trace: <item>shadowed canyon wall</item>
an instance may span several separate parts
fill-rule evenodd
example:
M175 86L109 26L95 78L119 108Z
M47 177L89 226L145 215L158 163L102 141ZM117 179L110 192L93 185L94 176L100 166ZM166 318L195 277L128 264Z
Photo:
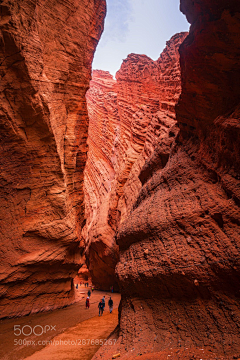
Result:
M51 309L74 302L74 290L72 278L76 275L80 264L84 244L80 242L83 217L83 170L86 163L88 118L85 97L91 75L91 65L94 52L103 29L103 22L105 15L105 0L69 0L65 1L23 0L16 1L2 0L0 7L0 70L1 74L0 129L1 144L0 149L0 201L1 205L0 212L1 253L0 266L0 317L23 315L32 312Z
M240 92L239 84L240 74L240 1L226 0L201 0L195 1L181 0L181 9L191 23L190 33L180 47L180 60L182 76L182 92L176 108L176 117L180 131L166 161L160 163L158 147L143 166L139 175L142 185L136 201L126 219L121 224L117 235L120 257L116 270L122 295L119 336L116 345L102 348L93 359L111 359L114 354L121 353L121 359L149 359L149 356L136 356L140 354L151 353L151 359L236 359L240 357L240 312L239 308L240 290L240 259L239 255L240 239Z
M158 158L160 162L159 167L166 162L177 131L175 124L175 105L181 92L179 54L178 49L187 33L175 34L168 42L165 49L156 62L144 55L131 54L124 60L120 69L116 75L116 80L107 72L95 69L87 97L89 116L89 149L84 181L85 189L86 225L82 233L86 243L86 252L87 262L94 284L102 288L108 289L112 284L116 288L115 266L118 260L118 247L115 240L115 235L119 225L127 218L142 186L138 176L143 165L152 155Z

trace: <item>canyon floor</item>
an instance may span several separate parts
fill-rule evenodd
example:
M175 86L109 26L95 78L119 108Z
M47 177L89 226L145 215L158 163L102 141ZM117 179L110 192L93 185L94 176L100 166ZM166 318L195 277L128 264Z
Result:
M61 309L45 313L38 313L20 318L6 319L0 321L0 341L1 345L0 354L0 359L5 360L20 360L24 359L33 360L73 359L90 360L100 346L100 340L106 340L118 323L118 307L120 299L120 294L98 291L94 291L90 298L90 308L86 310L85 305L86 294L89 289L82 287L76 290L78 302L68 307ZM98 303L104 294L106 297L106 305L110 296L112 296L114 303L114 309L111 315L107 305L102 317L98 317ZM33 328L36 335L25 336L21 333L29 334ZM47 343L51 340L51 344ZM21 335L15 336L19 333Z

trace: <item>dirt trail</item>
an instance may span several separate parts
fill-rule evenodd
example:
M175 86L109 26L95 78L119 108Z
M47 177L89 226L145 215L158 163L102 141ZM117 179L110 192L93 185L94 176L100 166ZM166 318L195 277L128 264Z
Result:
M27 358L46 347L48 341L52 340L60 334L70 330L70 334L73 327L77 327L84 322L85 330L88 326L86 320L94 318L98 326L95 327L95 322L89 324L89 329L92 329L92 336L97 339L100 334L99 332L93 333L99 326L99 321L101 321L104 330L102 336L106 336L111 333L113 324L117 325L117 316L116 314L120 299L120 294L111 294L107 292L94 291L90 298L90 309L85 309L85 302L87 289L81 286L77 291L79 302L63 309L56 310L45 313L40 313L27 316L20 318L0 320L0 360L22 360ZM98 318L98 310L97 306L100 299L105 294L107 303L109 296L113 297L115 313L110 315L107 306L103 317ZM90 359L96 350L95 344L89 348L91 355L85 359ZM34 359L44 360L48 358L40 356ZM82 334L81 326L79 329L81 333L77 338L81 340ZM64 359L74 359L77 357L70 357L65 355ZM79 353L81 345L77 345L76 349ZM78 356L78 359L85 360L84 356ZM33 329L35 334L27 336ZM108 314L113 317L108 319ZM81 346L86 349L86 345ZM22 333L24 331L25 337ZM21 335L17 336L20 332Z
M103 344L111 343L112 340L107 340L107 338L116 327L118 322L118 312L116 308L111 315L109 312L100 317L98 316L85 321L79 324L75 327L69 329L62 334L52 339L52 343L43 349L29 357L26 358L26 360L76 360L90 360L95 353L99 348Z

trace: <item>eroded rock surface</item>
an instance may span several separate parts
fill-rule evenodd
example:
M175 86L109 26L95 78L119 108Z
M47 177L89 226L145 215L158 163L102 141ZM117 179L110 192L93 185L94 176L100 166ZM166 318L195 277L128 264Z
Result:
M103 22L105 14L105 0L69 0L65 1L23 0L18 1L2 0L0 7L0 73L1 77L0 124L1 131L0 160L1 171L0 178L0 222L1 244L0 282L0 317L22 315L37 311L51 309L71 303L74 299L73 278L78 271L84 244L80 244L81 226L83 219L83 170L85 165L87 148L86 144L88 121L85 97L91 75L91 64L94 52L103 28Z
M89 287L92 283L89 271L85 263L84 263L78 271L78 273L76 277L74 279L74 284L79 285L79 284L83 284L85 285L88 281Z
M142 184L138 176L146 160L152 161L150 157L159 159L158 168L164 166L169 156L170 150L178 130L175 125L175 113L174 106L180 94L180 70L178 49L187 34L183 32L172 37L158 60L154 61L145 55L130 54L124 62L116 75L116 80L107 72L94 70L90 88L87 94L87 100L89 115L89 150L85 173L86 223L83 233L86 244L86 254L88 266L95 285L107 289L112 285L117 286L114 270L118 259L118 247L115 241L115 235L119 225L128 217L141 189ZM146 179L151 175L148 169L141 176Z
M122 295L120 326L120 335L115 346L103 349L93 359L110 359L113 354L121 353L121 359L138 359L137 355L158 352L152 358L163 359L170 355L174 359L231 359L240 357L240 313L239 309L240 285L240 259L239 255L240 239L240 102L239 76L240 62L240 6L238 1L219 1L209 0L187 1L181 0L181 8L192 23L189 35L180 47L182 79L182 92L177 108L177 121L180 127L180 132L168 160L163 166L159 166L159 160L153 157L145 164L139 176L143 185L132 211L119 229L117 242L120 250L120 260L116 268Z
M89 126L88 141L89 149L85 172L84 186L85 190L85 207L86 225L83 230L83 236L85 240L87 263L95 286L108 290L114 284L115 278L114 270L118 257L118 249L113 239L115 234L114 229L108 224L108 218L109 204L111 200L111 184L115 177L114 162L114 143L119 124L115 86L115 81L108 72L98 71L93 71L91 85L87 94L87 98L89 118Z

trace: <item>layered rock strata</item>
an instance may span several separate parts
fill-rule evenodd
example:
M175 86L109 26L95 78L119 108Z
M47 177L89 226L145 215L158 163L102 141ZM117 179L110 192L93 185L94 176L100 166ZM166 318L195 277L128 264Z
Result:
M0 125L1 129L0 164L1 168L0 179L0 225L1 241L0 286L0 317L17 316L58 307L71 303L74 299L73 279L79 267L84 245L80 244L81 226L83 219L83 170L86 162L88 120L85 96L91 75L91 64L95 48L102 32L105 13L105 0L69 0L65 1L23 0L18 1L2 0L0 7L1 18L0 27L0 72L1 78Z
M129 216L122 224L118 232L117 242L120 250L120 259L116 268L122 295L119 338L116 344L99 352L94 359L110 359L113 354L121 352L121 359L139 359L139 354L152 353L141 358L165 359L167 355L175 359L233 359L239 358L240 350L240 313L239 309L240 269L239 249L240 245L240 146L240 90L238 85L240 76L240 3L233 0L228 1L202 0L195 1L181 0L181 8L192 24L189 35L180 47L180 60L182 75L182 92L177 107L177 122L181 130L167 162L160 166L157 158L152 157L144 166L139 176L143 186Z
M108 222L109 204L111 200L111 192L112 182L115 178L114 161L114 142L119 130L119 121L115 88L115 81L108 72L98 71L93 71L90 88L87 94L87 99L89 119L88 146L89 144L88 159L86 165L84 182L85 196L85 210L86 224L83 230L83 236L85 241L87 264L95 286L101 288L108 290L115 283L115 276L114 271L116 263L118 259L118 250L114 238L115 232Z
M155 156L160 159L160 164L165 164L168 158L171 146L177 132L175 125L175 113L174 106L179 97L181 88L180 79L180 70L178 49L187 33L175 34L168 42L165 49L156 62L144 55L131 54L123 62L121 68L116 75L116 81L108 72L93 70L93 77L87 96L87 100L89 115L89 150L85 173L86 224L83 233L85 239L87 263L95 286L106 289L113 285L117 286L114 270L118 259L118 247L115 241L115 235L120 223L127 218L142 186L138 176L144 163L156 150Z

